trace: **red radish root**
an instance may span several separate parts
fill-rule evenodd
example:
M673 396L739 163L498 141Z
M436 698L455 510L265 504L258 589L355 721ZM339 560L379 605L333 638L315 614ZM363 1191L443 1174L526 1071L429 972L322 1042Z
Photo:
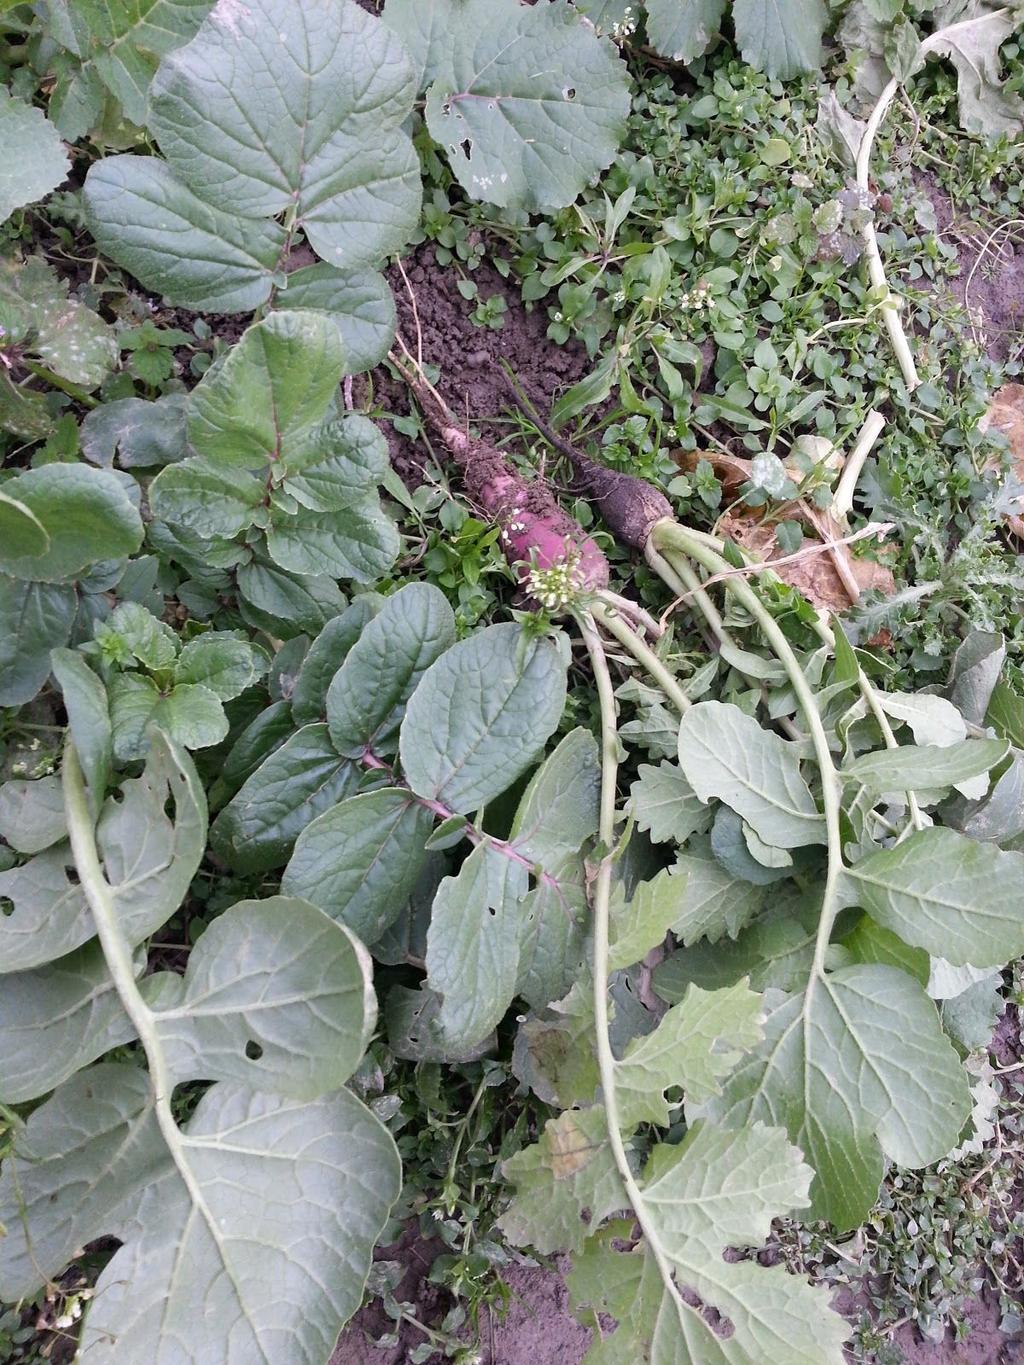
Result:
M518 474L495 447L471 437L458 425L452 412L410 359L392 354L391 359L417 398L430 429L443 444L459 468L467 494L501 527L502 550L523 584L544 606L553 609L579 592L595 592L609 585L609 566L602 551L577 522L565 513L545 483L528 481Z

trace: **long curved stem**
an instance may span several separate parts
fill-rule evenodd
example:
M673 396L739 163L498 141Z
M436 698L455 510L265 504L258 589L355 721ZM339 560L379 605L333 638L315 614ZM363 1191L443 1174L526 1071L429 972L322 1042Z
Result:
M898 300L890 293L872 216L866 215L861 231L870 282L883 296L881 308L886 328L908 389L913 390L921 383L907 335L900 318ZM856 182L863 195L870 196L869 171L871 154L878 129L901 83L894 77L886 85L869 118L858 150L856 168Z
M615 1063L609 1036L608 992L609 926L616 815L616 788L619 754L615 696L607 660L593 617L588 613L580 613L578 620L591 661L600 705L602 769L598 834L605 848L595 880L593 898L594 928L593 967L593 995L597 1057L611 1150L621 1179L636 1218L668 1292L672 1295L681 1314L687 1307L676 1286L670 1262L659 1237L657 1227L648 1216L641 1190L631 1170L622 1136L616 1090Z
M644 667L682 715L692 704L677 680L658 657L621 616L601 602L595 601L591 607L592 616Z
M145 1001L137 983L130 945L120 930L113 895L101 865L82 771L74 744L67 741L62 762L63 797L71 848L81 887L96 925L97 934L113 983L146 1055L153 1095L154 1110L159 1129L179 1175L196 1208L200 1210L213 1241L220 1246L221 1234L185 1155L182 1135L171 1111L172 1079L158 1036L155 1018Z
M649 540L643 554L649 565L663 580L678 597L689 595L704 616L708 626L720 643L735 648L735 642L710 596L697 576L688 564L680 561L671 566L654 548Z
M731 576L725 579L727 590L733 593L757 624L785 669L804 717L820 771L828 853L828 865L824 887L809 991L813 988L814 980L823 974L827 948L838 909L838 889L843 870L841 827L841 785L815 698L796 655L781 629L747 582L741 578ZM713 574L728 573L730 567L725 559L676 522L664 521L658 523L651 535L656 547L672 564L676 552L698 561Z
M886 749L894 749L900 747L887 716L878 698L877 692L858 661L857 668L858 689L879 727ZM908 810L913 828L922 830L926 824L914 791L906 791ZM687 533L716 553L721 553L722 543L717 538L697 530L691 530ZM834 650L835 638L833 631L818 617L813 628L825 645ZM749 566L752 572L768 577L774 574L771 563L761 564L751 561Z

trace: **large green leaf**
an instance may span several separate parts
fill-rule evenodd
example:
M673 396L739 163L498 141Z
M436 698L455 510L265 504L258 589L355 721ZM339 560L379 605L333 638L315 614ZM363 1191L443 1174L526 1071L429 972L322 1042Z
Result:
M702 938L715 943L726 935L732 938L755 916L765 902L767 893L765 888L738 877L725 870L705 846L694 842L677 859L677 869L686 875L685 893L680 901L671 928L681 942L689 947Z
M219 771L219 782L224 784L220 794L229 796L235 793L269 756L284 744L296 730L297 722L293 716L288 701L280 700L263 709L257 716L235 739Z
M518 901L527 890L527 869L505 856L486 841L479 844L467 858L457 876L444 879L435 897L427 940L426 962L429 986L443 996L439 1021L445 1040L455 1052L474 1046L498 1024L512 1001L518 975L519 953Z
M634 1219L600 1224L629 1203L611 1152L604 1110L599 1106L566 1112L548 1124L540 1141L507 1161L502 1170L517 1187L511 1205L499 1222L510 1241L549 1252L568 1249L578 1253L570 1280L574 1299L616 1319L619 1329L587 1358L620 1365L646 1359L657 1365L745 1365L749 1362L787 1361L807 1365L842 1365L846 1323L828 1309L829 1294L778 1267L768 1270L751 1259L724 1256L728 1247L760 1245L769 1234L773 1218L805 1205L812 1172L781 1130L756 1123L744 1132L724 1131L699 1122L692 1125L681 1143L655 1146L639 1181L644 1226L657 1238L660 1266L648 1244L635 1245ZM704 1314L711 1307L730 1325L726 1336L714 1331Z
M42 258L34 257L23 263L15 261L0 262L0 302L8 315L16 318L25 332L20 339L25 350L38 358L51 370L74 383L90 389L98 386L118 361L118 348L113 329L93 311L75 298L68 296L68 286Z
M348 608L328 622L315 638L304 658L291 695L292 712L298 726L326 719L326 700L330 683L365 628L380 608L384 600L378 594L370 592L356 597Z
M111 898L123 932L135 944L160 927L181 903L205 849L205 799L195 771L188 757L173 749L158 733L141 777L122 780L120 796L106 799L96 832L111 889ZM92 938L96 931L80 887L73 875L73 862L68 845L62 843L37 855L23 865L0 874L0 894L11 901L11 914L0 916L0 972L24 971L68 954ZM173 821L165 809L173 801L175 815Z
M455 174L471 197L536 212L569 205L593 177L611 163L624 131L629 108L629 79L613 45L599 37L566 0L535 6L520 6L513 0L464 0L451 6L450 67L445 62L427 96L426 117L431 136L446 149Z
M158 1359L162 1341L186 1338L196 1359L228 1360L230 1350L271 1365L320 1365L332 1351L339 1329L360 1304L374 1246L400 1190L400 1162L387 1129L344 1088L310 1102L280 1100L224 1082L205 1094L180 1141L180 1160L152 1171L153 1187L118 1218L118 1232L128 1240L97 1281L95 1303L83 1331L83 1350L118 1341L111 1365ZM180 1268L187 1267L188 1284L205 1297L221 1291L225 1312L197 1316L191 1291L182 1293Z
M746 976L756 990L801 990L811 968L818 925L820 905L814 893L787 897L769 907L733 940L701 941L670 954L654 971L654 984L658 994L671 1003L681 1000L689 984L696 984L707 990L733 984Z
M109 691L114 753L120 761L127 762L144 757L149 747L149 729L151 725L160 726L179 746L191 750L215 746L228 735L229 723L220 700L214 692L201 685L180 685L163 692L149 677L130 672L117 675L111 680Z
M340 268L371 265L402 245L418 221L419 166L407 135L401 130L414 92L412 72L402 47L387 28L346 0L251 0L244 6L213 13L193 41L162 63L151 94L149 125L163 151L193 190L239 216L252 218L293 211L317 254ZM235 72L261 71L260 81L237 80Z
M205 311L248 312L268 300L277 264L287 241L285 231L277 221L246 220L202 199L176 178L170 166L154 157L123 155L104 158L91 167L83 193L92 233L103 252L121 264L150 289L178 305ZM115 214L115 205L126 206Z
M519 908L519 961L515 993L524 997L535 1010L565 996L582 972L588 955L589 907L586 894L586 865L583 859L569 857L563 863L549 864L551 881L543 880L521 900Z
M66 812L76 860L106 966L151 1068L100 1064L64 1082L18 1132L0 1178L0 1296L14 1299L37 1292L89 1240L113 1234L123 1245L100 1277L81 1338L82 1353L102 1354L114 1365L159 1359L186 1341L192 1358L261 1360L266 1365L323 1365L341 1325L360 1303L373 1248L399 1190L399 1165L393 1139L344 1084L359 1060L376 1018L368 955L347 932L310 904L282 897L237 905L223 913L193 951L185 979L164 976L137 988L131 947L162 920L172 885L140 878L149 912L133 913L134 888L124 877L126 856L135 861L157 838L165 849L180 842L179 832L162 829L166 792L156 807L125 787L126 818L106 809L95 831L73 749L65 758L63 777ZM92 996L96 1027L67 1049L82 1062L99 1043L124 1040L126 1028L111 1014L96 953L89 971L69 980L65 958L48 981L40 971L15 978L21 1025L35 1030L37 1043L87 1019ZM184 1128L178 1126L170 1101L174 1083L215 1078ZM185 780L187 761L156 736L153 752L165 752ZM38 1069L36 1095L55 1078L51 1065ZM176 813L190 827L194 812L179 800ZM205 823L199 814L198 844L205 847ZM221 1311L196 1311L197 1301Z
M425 858L425 844L435 817L405 789L386 788L346 798L307 825L299 836L282 879L282 890L309 900L373 944L400 915L413 890Z
M383 512L376 489L388 468L386 440L373 423L357 413L332 421L334 397L345 366L342 341L336 326L323 314L297 310L275 313L247 330L238 345L205 375L188 400L188 441L199 454L163 469L150 488L153 511L176 530L207 539L228 540L258 527L265 530L268 555L285 571L308 578L347 578L369 582L387 571L399 550L399 538L393 520Z
M76 881L72 879L73 867L68 846L63 843L37 855L23 865L0 872L0 894L9 909L0 918L0 968L5 972L20 972L69 953L88 941L95 931L84 898Z
M720 22L725 10L726 0L647 0L647 32L649 40L658 52L676 62L689 63L706 52L718 33Z
M197 453L222 469L265 470L267 465L293 459L301 442L322 420L344 374L344 350L338 331L319 315L296 311L276 314L247 329L238 344L207 374L192 392L187 419L188 440Z
M15 210L45 197L65 179L70 167L70 161L58 131L40 110L11 95L6 88L0 86L0 139L4 150L0 172L0 222L6 220Z
M66 837L66 825L60 781L56 775L48 775L34 780L16 779L4 783L0 788L0 835L15 850L24 854L34 854L40 852Z
M284 865L298 836L316 817L351 793L359 778L351 762L339 756L332 746L326 724L305 725L263 762L219 815L211 831L214 849L238 870L253 873Z
M729 1246L759 1246L770 1233L773 1218L806 1206L810 1170L780 1129L755 1124L742 1133L723 1132L705 1124L695 1124L680 1144L655 1146L643 1174L642 1202L678 1285L699 1297L697 1306L666 1285L633 1295L624 1323L653 1344L651 1359L657 1362L712 1362L717 1365L786 1361L788 1365L841 1365L848 1326L829 1306L829 1290L811 1285L780 1267L768 1270L753 1259L725 1258ZM725 1338L712 1329L704 1314L710 1306L732 1327Z
M135 1038L135 1031L116 992L98 943L93 941L49 966L5 976L0 1001L0 1102L18 1104L50 1091L110 1049Z
M428 667L456 642L455 616L443 593L431 584L411 583L389 597L353 645L331 683L326 696L326 716L332 740L339 753L356 758L368 750L380 755L393 752L407 702Z
M52 35L84 62L86 75L93 69L120 104L126 117L137 126L145 121L149 87L160 58L193 36L212 6L213 0L49 0L47 10Z
M384 22L398 34L412 59L416 72L418 92L423 93L437 79L452 79L452 40L453 18L458 12L458 0L387 0L384 11Z
M951 829L933 827L917 831L894 847L878 851L861 860L846 874L859 903L876 921L908 943L956 965L1000 966L1024 952L1024 854L999 850L994 844L979 842Z
M471 812L505 791L536 758L561 718L566 691L566 667L553 644L546 640L527 640L518 625L500 624L485 628L448 650L425 673L408 704L400 738L401 765L411 786L420 796L440 801L459 813Z
M158 172L123 167L124 158L107 158L87 179L86 202L94 232L103 249L148 287L159 289L178 304L220 311L244 311L266 301L278 280L282 251L294 232L301 229L320 258L339 268L370 267L404 244L417 223L420 203L419 165L404 125L415 93L415 77L401 43L390 30L350 0L250 0L216 6L192 40L163 60L151 90L148 125L167 160ZM287 212L288 231L269 221ZM163 251L172 233L172 255Z
M371 369L384 359L394 339L396 320L394 299L386 279L377 271L361 268L343 271L321 262L288 274L286 289L280 289L275 298L275 309L293 308L324 313L337 327L342 339L347 372L353 374Z
M1001 79L1001 47L1017 30L1017 17L1011 8L989 6L980 0L953 0L940 6L934 15L937 30L928 41L929 52L949 58L956 71L960 123L966 130L991 138L1004 134L1011 138L1019 135L1024 127L1024 100Z
M772 77L789 78L821 67L822 37L828 22L828 12L823 0L733 0L732 13L737 42L743 59Z
M621 886L615 888L610 908L609 945L609 970L619 970L641 961L652 949L661 944L677 919L686 889L686 875L677 875L675 869L662 869L656 876L637 885L628 901Z
M51 650L67 643L78 606L77 594L73 586L24 581L0 573L0 706L19 706L32 699L41 688L49 675Z
M855 965L813 980L808 991L777 1003L765 1021L765 1043L742 1063L726 1085L724 1098L710 1101L709 1114L736 1128L760 1120L785 1127L815 1169L810 1218L827 1218L841 1228L855 1227L866 1217L876 1198L883 1171L883 1153L902 1166L917 1167L936 1161L954 1147L972 1106L967 1080L955 1050L942 1031L934 1005L914 979L888 966Z
M536 887L523 898L520 907L520 951L516 993L524 996L535 1009L565 996L583 968L589 912L586 894L586 866L580 852L598 830L600 763L597 742L590 732L579 727L565 737L535 774L521 800L509 834L514 850L543 871Z
M679 764L686 778L701 801L719 798L746 821L766 844L785 849L824 841L824 823L801 772L795 747L761 726L734 704L711 701L697 703L684 715L679 728Z
M15 559L33 559L41 557L50 546L50 537L45 527L35 514L22 502L0 491L0 541L4 546L6 554Z
M154 514L180 531L203 538L233 538L246 530L252 524L263 501L265 490L258 480L245 472L230 468L220 468L202 457L192 457L174 464L163 470L151 486L150 499Z
M663 761L658 767L641 763L638 768L638 779L631 787L630 809L640 830L647 832L653 842L674 841L683 845L693 833L706 831L712 817L704 803L698 798L677 764Z
M502 1164L503 1175L516 1185L515 1198L498 1222L513 1245L531 1245L544 1254L581 1248L588 1231L609 1215L628 1207L628 1199L612 1154L605 1113L601 1105L584 1109L568 1110L547 1123L539 1142L520 1150Z
M175 683L179 685L202 685L223 702L232 700L261 679L268 670L266 656L247 641L238 638L226 632L212 631L187 642L182 649L174 668Z
M510 839L516 849L532 863L550 869L558 865L571 855L579 853L585 843L597 834L600 790L600 762L597 742L589 731L578 727L563 738L532 779L518 807L510 833Z
M105 403L87 413L80 430L81 452L88 461L108 469L116 462L120 469L160 467L182 458L186 451L185 415L186 395L174 393L152 401L135 398L120 399Z
M259 901L241 901L218 917L193 948L175 1001L162 1001L155 1013L157 1035L173 1080L184 1080L199 1074L208 1079L237 1081L255 1089L306 1100L339 1088L358 1066L372 1030L376 1008L369 958L359 941L307 901L283 895Z
M131 554L139 548L144 534L138 508L129 496L122 477L84 465L51 464L25 471L4 483L4 494L22 504L43 528L50 540L38 553L19 553L17 544L0 546L0 572L20 578L53 583L71 580L92 563Z
M967 739L946 745L920 744L866 753L848 763L841 773L846 780L860 783L876 794L941 788L964 782L988 771L1006 756L1009 746L1002 740Z
M321 577L301 578L273 565L260 555L251 562L242 565L237 572L241 614L246 622L285 640L290 639L302 633L315 634L330 620L344 609L345 599L333 580Z
M671 1109L664 1092L673 1087L682 1088L690 1105L700 1105L721 1092L721 1082L761 1039L761 997L742 984L707 993L692 985L683 1000L665 1013L654 1032L633 1041L615 1067L620 1123L628 1130L645 1121L668 1127Z
M398 554L400 541L393 519L383 511L375 491L358 502L335 511L311 512L301 509L292 515L275 513L267 534L267 548L272 558L284 569L300 576L319 576L370 584L387 573Z

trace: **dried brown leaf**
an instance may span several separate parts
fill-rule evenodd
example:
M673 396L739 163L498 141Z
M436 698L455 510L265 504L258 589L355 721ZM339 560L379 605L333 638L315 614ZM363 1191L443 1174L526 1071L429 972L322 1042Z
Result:
M1011 465L1011 475L1018 482L1024 484L1024 384L1007 383L995 395L993 401L981 424L983 430L991 429L1003 435L1008 443ZM1007 513L1006 524L1011 533L1020 540L1024 540L1024 514ZM1000 461L994 458L987 464L990 469L1000 467ZM1024 509L1024 498L1016 498L1016 504Z

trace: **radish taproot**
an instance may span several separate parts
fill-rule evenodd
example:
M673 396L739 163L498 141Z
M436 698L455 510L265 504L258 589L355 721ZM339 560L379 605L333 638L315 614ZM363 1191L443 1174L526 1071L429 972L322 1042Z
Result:
M610 576L608 562L596 542L564 511L545 482L525 480L493 445L469 435L409 353L402 357L393 351L390 359L416 397L429 428L446 449L459 469L466 493L501 529L502 551L527 591L548 610L561 610L580 593L593 593L607 587Z

